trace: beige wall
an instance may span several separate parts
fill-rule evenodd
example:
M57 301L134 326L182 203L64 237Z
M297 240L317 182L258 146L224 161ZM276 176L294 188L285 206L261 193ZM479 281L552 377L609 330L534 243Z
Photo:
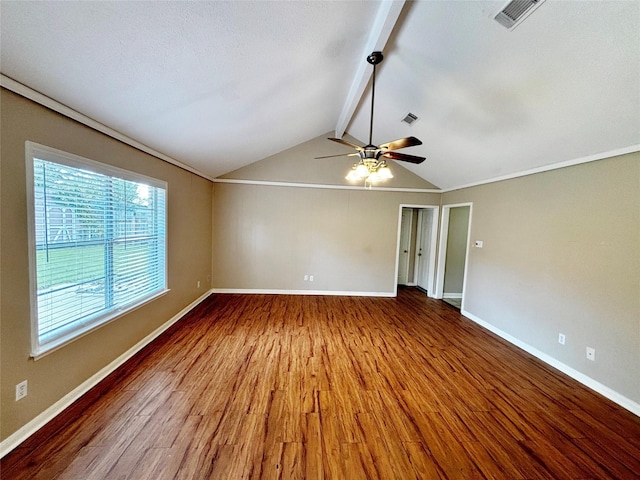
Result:
M400 204L438 205L440 194L341 190L254 185L214 184L214 226L213 287L227 289L311 290L334 292L359 292L392 293L395 287L395 265ZM314 282L303 281L305 274L314 276Z
M640 152L623 156L444 194L443 205L473 201L471 241L482 240L485 247L470 249L465 296L466 310L480 319L528 344L636 402L640 402L640 257ZM586 360L585 346L596 348L596 362ZM566 334L566 345L558 344L558 333Z
M0 327L1 331L0 438L4 439L93 375L207 291L211 260L212 192L211 182L112 139L3 89L0 98L1 122L1 229L0 238L1 286ZM168 294L36 361L30 359L30 330L25 163L25 140L32 141L88 158L168 181L168 285L171 290ZM28 397L15 402L15 384L28 379ZM196 288L199 279L202 287Z
M223 289L290 291L305 290L331 292L393 293L396 284L395 265L400 204L439 205L440 193L391 192L378 189L365 190L294 187L286 186L216 183L214 187L213 287ZM315 160L316 156L351 152L350 148L327 140L326 134L228 174L220 178L248 181L281 182L310 185L354 186L344 178L354 161L354 156ZM388 188L431 189L435 187L404 168L397 162L389 162L394 178L379 186ZM314 275L314 282L304 281L304 275Z

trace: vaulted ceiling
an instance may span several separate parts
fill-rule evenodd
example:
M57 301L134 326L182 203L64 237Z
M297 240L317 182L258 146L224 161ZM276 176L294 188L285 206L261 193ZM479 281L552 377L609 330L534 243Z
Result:
M468 1L380 2L370 1L36 2L1 1L0 67L5 80L16 81L212 178L237 169L331 131L347 133L366 144L369 132L370 68L364 58L373 50L383 50L385 57L377 76L373 141L377 144L411 135L425 142L402 152L428 157L422 165L402 165L441 188L455 187L562 162L640 148L640 0L584 2L548 0L511 31L493 20L506 1ZM420 118L410 126L400 121L409 111Z

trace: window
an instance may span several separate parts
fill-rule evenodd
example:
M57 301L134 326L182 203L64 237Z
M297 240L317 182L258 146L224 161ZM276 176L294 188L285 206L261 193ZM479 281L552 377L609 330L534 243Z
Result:
M27 141L27 179L30 222L29 236L30 246L32 331L32 356L36 358L166 292L166 183L36 144Z

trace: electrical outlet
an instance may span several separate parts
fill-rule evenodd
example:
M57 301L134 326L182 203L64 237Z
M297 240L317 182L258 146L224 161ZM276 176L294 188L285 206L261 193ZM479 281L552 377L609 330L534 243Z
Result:
M590 347L586 347L586 355L587 359L592 360L590 361L595 361L595 348Z
M309 281L312 282L314 281L314 276L312 275L309 276Z
M309 275L305 274L304 277L304 281L308 281L309 279Z
M27 380L25 380L16 385L16 393L15 400L17 401L27 396L28 390L27 391L28 385L28 384Z
M561 345L565 345L566 338L565 334L559 333L558 340L558 341Z
M197 288L200 288L200 284L201 284L199 280L197 282Z

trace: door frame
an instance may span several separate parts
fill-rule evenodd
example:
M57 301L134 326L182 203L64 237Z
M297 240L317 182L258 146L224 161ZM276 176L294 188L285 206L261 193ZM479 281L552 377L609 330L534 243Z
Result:
M445 205L442 206L442 213L440 225L440 237L438 247L438 258L435 283L435 294L434 298L443 299L445 269L450 212L451 208L462 207L469 207L469 218L467 232L467 236L465 256L465 262L463 276L463 282L462 303L461 312L465 308L465 297L467 281L468 264L470 247L471 230L473 214L473 202L460 203Z
M428 286L428 296L435 299L435 290L433 287L435 284L435 266L438 226L438 222L440 206L436 205L408 204L400 204L398 211L397 236L395 256L394 287L393 295L397 297L397 292L398 286L397 282L399 266L399 256L402 214L402 208L421 209L429 209L433 211L431 237L429 244L429 261ZM415 257L416 248L412 254ZM415 266L415 258L413 260Z

